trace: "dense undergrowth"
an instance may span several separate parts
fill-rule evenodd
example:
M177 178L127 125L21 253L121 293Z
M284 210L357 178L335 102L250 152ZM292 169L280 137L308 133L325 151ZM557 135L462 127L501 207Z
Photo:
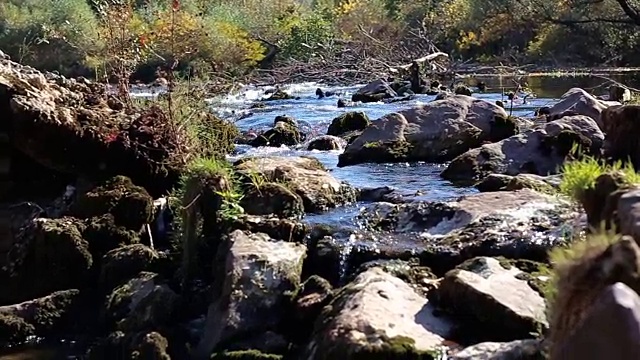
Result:
M400 49L418 49L415 54L408 50L403 56L423 56L427 43L460 59L473 59L491 62L521 63L528 61L549 65L578 64L636 65L640 39L639 25L625 15L618 1L606 0L577 6L574 0L558 2L547 0L417 0L313 0L309 1L279 0L270 1L248 0L5 0L0 5L0 48L15 60L42 69L59 71L65 74L104 76L109 74L109 67L132 68L137 79L152 80L158 65L172 65L176 54L182 54L176 68L185 72L213 72L233 77L242 75L258 67L267 67L294 59L303 61L313 58L330 61L336 53L355 51L377 57L379 61L389 63ZM126 63L115 61L114 54L127 59Z

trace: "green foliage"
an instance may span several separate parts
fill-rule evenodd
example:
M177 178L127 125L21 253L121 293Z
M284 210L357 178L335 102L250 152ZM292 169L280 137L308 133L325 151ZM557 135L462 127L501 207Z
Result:
M563 176L559 188L561 193L577 200L585 190L594 188L596 179L602 174L612 172L621 172L624 176L625 181L629 184L636 184L640 183L640 174L636 173L635 169L628 163L624 164L620 161L611 164L607 164L592 157L583 157L582 159L565 163L561 170Z
M284 40L281 47L282 51L282 55L286 58L294 58L300 60L307 60L314 55L312 49L319 44L323 45L329 42L333 36L333 31L331 22L324 17L319 13L311 13L301 18L286 25L289 29L289 34Z

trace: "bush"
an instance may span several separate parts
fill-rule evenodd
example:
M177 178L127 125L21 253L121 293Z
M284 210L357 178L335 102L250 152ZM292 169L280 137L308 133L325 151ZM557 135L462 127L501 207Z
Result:
M624 164L619 161L613 164L606 164L592 157L583 157L581 160L571 161L564 164L562 168L562 180L560 184L560 192L576 200L579 200L584 191L588 189L593 189L597 178L604 173L615 172L623 172L625 181L629 184L636 184L640 183L640 176L630 164Z

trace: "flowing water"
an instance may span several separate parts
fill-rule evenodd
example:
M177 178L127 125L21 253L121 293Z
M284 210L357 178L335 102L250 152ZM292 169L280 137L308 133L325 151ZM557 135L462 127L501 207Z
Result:
M414 100L389 104L373 103L344 108L336 107L338 96L318 99L314 92L318 88L339 92L339 97L348 100L361 85L346 87L328 87L314 83L303 83L284 86L280 88L300 99L267 102L267 107L260 109L249 109L252 104L266 96L265 91L273 88L248 86L238 93L224 98L212 100L212 110L223 118L233 121L242 130L265 130L271 127L276 116L287 115L296 118L309 139L324 134L333 119L343 113L351 111L363 111L373 120L389 113L434 100L434 96L418 95ZM296 148L253 148L240 144L228 160L232 161L247 156L261 156L268 155L289 156L310 155L319 159L335 177L358 187L372 187L389 186L416 200L450 200L463 195L478 192L473 188L456 187L440 178L439 174L447 164L414 163L410 164L364 164L337 169L339 151L306 151L304 144ZM516 102L513 107L513 115L524 117L532 116L538 107L553 105L564 92L573 86L588 89L597 88L608 81L597 77L582 76L578 77L535 77L517 80L522 83L524 79L535 95L528 97L526 103ZM28 346L28 350L16 349L7 353L0 352L0 359L14 360L49 359L78 359L70 345L60 346ZM355 204L335 209L323 214L308 214L303 221L310 223L320 223L350 227L356 226L354 218L363 204ZM508 78L481 77L488 87L488 92L473 96L492 102L501 100L508 104L500 89L512 90L515 83ZM626 75L622 77L612 77L633 87L640 87L640 77ZM341 248L345 259L354 243L345 243ZM135 96L148 96L153 95L146 91L136 91ZM467 78L463 81L470 85L476 85L476 79ZM596 94L607 92L603 89Z

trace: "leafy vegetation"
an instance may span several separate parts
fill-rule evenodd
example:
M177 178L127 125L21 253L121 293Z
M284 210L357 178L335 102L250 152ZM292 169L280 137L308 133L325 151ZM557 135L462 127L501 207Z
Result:
M233 77L243 75L257 67L269 65L275 59L267 58L273 48L279 49L276 61L285 62L291 59L329 58L329 54L361 50L382 59L398 55L398 48L424 50L426 42L459 58L474 58L482 61L519 62L530 61L552 65L573 63L582 64L636 65L640 46L640 20L632 16L638 12L632 3L628 12L617 0L607 0L585 3L578 0L517 0L316 0L300 2L293 0L276 0L267 2L256 0L147 0L7 0L0 3L0 48L16 60L42 69L55 70L71 75L107 76L115 71L125 73L137 69L136 78L147 80L153 76L158 65L174 67L185 72L213 72Z
M583 192L588 189L592 189L595 185L596 179L601 175L605 173L616 172L621 172L625 181L629 184L636 184L640 183L640 174L638 174L630 163L624 164L620 161L610 164L604 162L595 158L586 156L579 160L567 162L563 165L562 170L563 177L560 186L560 192L574 199L578 200Z

